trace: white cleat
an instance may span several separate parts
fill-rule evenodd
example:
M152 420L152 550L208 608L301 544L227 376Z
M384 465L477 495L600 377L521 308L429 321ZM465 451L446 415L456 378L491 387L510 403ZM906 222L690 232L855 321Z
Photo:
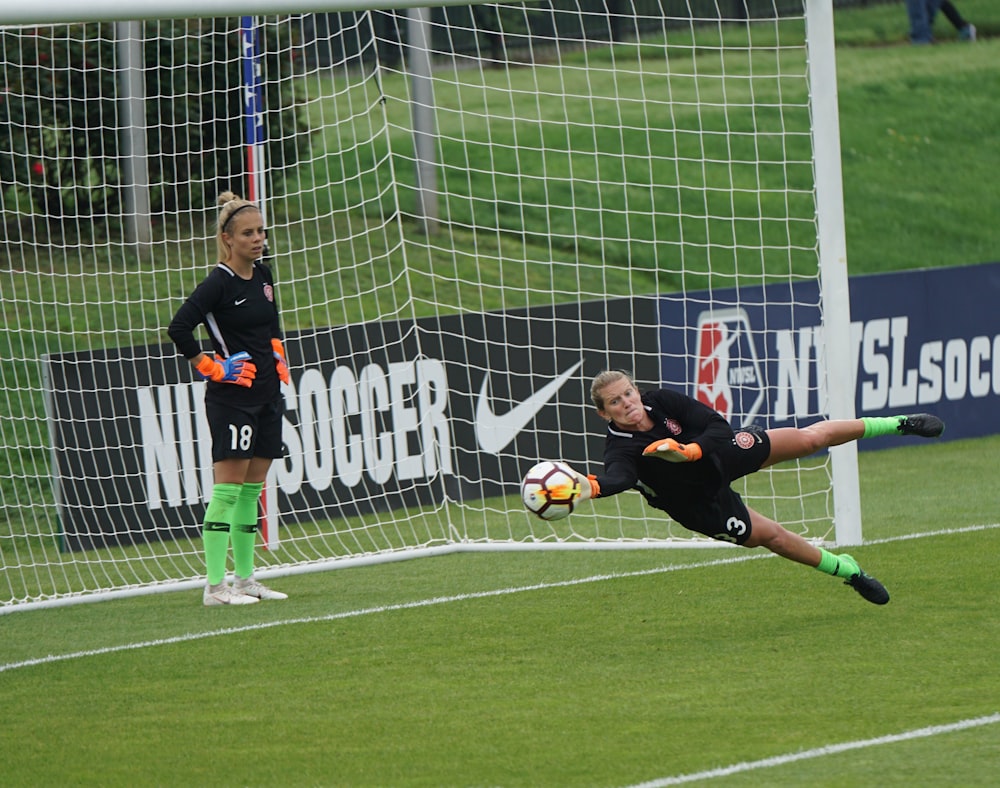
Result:
M261 583L251 576L247 579L237 577L233 587L234 591L240 594L248 596L255 600L281 600L289 598L287 594L269 588Z
M224 582L217 585L206 585L203 595L203 604L206 606L229 605L245 605L259 603L259 598L241 593Z

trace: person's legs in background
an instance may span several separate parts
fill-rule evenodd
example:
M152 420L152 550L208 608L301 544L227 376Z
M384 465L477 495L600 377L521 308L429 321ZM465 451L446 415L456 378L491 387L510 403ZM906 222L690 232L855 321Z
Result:
M932 31L934 18L942 0L906 0L907 9L910 25L910 39L912 44L928 44L933 43L933 35Z
M965 41L975 41L977 32L976 27L963 18L960 12L950 0L943 0L940 4L940 11L948 20L957 31L959 39Z

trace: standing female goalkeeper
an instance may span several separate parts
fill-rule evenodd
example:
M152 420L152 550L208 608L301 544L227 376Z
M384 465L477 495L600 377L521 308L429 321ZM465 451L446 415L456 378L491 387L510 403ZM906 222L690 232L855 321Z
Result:
M262 215L254 204L226 191L219 198L217 242L219 262L178 310L168 328L168 334L201 379L206 380L205 408L212 441L214 485L203 523L203 541L208 581L202 598L205 605L248 604L264 599L285 599L288 595L265 587L253 575L259 499L270 464L282 454L281 424L285 405L278 381L289 382L271 271L261 261L266 239ZM193 334L200 323L205 325L214 352L204 352ZM232 587L226 581L226 561L231 542L236 580Z
M928 414L822 421L803 428L762 429L748 426L735 431L720 414L695 399L666 388L640 394L631 378L622 371L605 371L593 380L590 394L600 416L608 422L603 474L581 478L581 499L604 497L632 489L640 490L650 505L664 511L687 529L746 547L762 546L779 555L842 579L868 601L886 605L890 595L879 581L863 572L851 556L834 554L815 545L747 506L730 485L734 480L780 462L805 457L823 449L863 438L892 434L938 437L945 427L939 418Z

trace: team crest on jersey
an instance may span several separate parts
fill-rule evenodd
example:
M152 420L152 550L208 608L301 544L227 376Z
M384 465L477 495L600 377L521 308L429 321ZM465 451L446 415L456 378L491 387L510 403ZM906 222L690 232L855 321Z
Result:
M731 422L751 424L764 402L765 390L761 366L757 357L748 315L741 307L727 310L703 312L698 318L695 366L693 371L694 389L693 397L714 409Z
M269 302L274 302L273 289L272 284L265 284L263 290L264 294L266 298Z
M666 428L674 435L680 434L682 430L680 423L676 420L672 418L667 418L664 423Z
M750 449L756 444L757 439L751 432L741 431L734 434L734 441L737 446L742 449Z

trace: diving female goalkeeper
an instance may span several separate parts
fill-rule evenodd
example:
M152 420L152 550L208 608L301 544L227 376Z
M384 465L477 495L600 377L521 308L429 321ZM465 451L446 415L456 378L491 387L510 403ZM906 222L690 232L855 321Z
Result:
M859 439L887 435L914 435L927 438L939 437L944 429L943 421L929 414L822 421L803 428L764 429L752 426L736 430L716 411L692 398L666 388L640 394L630 375L620 371L605 371L595 377L590 394L599 416L608 421L603 474L585 476L578 472L582 499L606 497L636 488L652 507L662 510L687 529L748 548L763 547L778 555L841 578L867 601L884 606L890 595L881 582L864 572L850 555L830 553L747 506L739 494L730 487L733 481L777 463L805 457L818 451Z

